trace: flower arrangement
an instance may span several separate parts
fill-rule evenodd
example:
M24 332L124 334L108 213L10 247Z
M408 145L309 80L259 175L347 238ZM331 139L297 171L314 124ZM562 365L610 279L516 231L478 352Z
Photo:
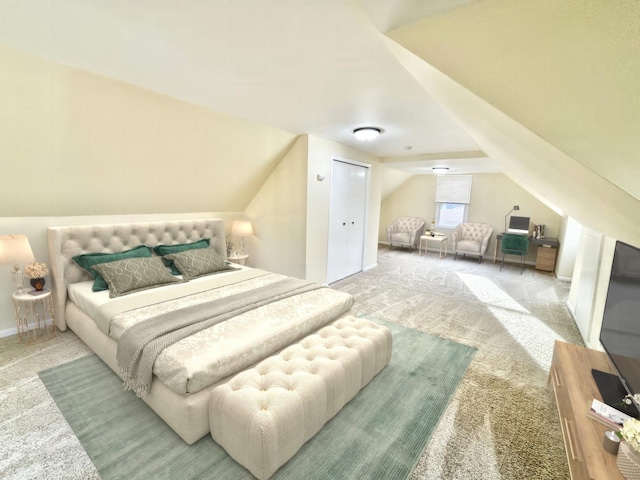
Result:
M44 278L49 272L49 271L45 263L35 262L35 261L26 265L24 271L25 275L29 278Z
M629 443L629 444L635 451L640 452L640 420L632 418L625 421L621 430L617 433L622 439Z

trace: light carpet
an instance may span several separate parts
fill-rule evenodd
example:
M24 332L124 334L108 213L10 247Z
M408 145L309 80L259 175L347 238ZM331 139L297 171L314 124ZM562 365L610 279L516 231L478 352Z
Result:
M275 480L322 479L406 479L410 474L477 349L395 324L376 320L391 328L394 337L393 354L390 364L379 374L285 465L271 478ZM40 372L40 377L96 467L104 479L234 479L253 478L250 473L236 463L208 435L191 446L186 445L165 423L131 392L122 390L122 381L96 356L92 355Z

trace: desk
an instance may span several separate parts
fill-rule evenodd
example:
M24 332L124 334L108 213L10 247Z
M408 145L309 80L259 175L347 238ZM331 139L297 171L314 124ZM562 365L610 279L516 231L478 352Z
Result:
M559 243L557 238L549 238L538 239L534 238L529 238L529 246L535 245L537 247L536 256L536 270L553 271L555 268L555 262ZM501 240L504 237L505 233L499 233L496 238L496 242L494 252L494 262L495 264Z
M421 255L423 240L425 245L424 250L425 248L425 255L426 253L429 241L439 242L439 258L442 259L442 246L444 243L445 252L444 256L447 256L448 250L447 252L448 244L448 237L444 234L437 234L433 236L429 235L423 235L420 237L419 250L419 256Z

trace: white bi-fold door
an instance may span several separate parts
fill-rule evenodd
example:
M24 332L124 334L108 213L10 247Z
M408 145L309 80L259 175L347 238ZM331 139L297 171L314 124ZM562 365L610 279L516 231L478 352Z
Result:
M331 283L359 272L363 269L365 229L369 176L369 167L345 161L332 159L329 229L327 272L327 283Z

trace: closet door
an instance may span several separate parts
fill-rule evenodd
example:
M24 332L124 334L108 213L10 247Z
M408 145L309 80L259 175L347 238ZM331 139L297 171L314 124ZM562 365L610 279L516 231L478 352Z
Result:
M331 283L361 271L363 267L364 241L368 179L369 168L367 167L333 159L332 163L328 255L327 283Z

